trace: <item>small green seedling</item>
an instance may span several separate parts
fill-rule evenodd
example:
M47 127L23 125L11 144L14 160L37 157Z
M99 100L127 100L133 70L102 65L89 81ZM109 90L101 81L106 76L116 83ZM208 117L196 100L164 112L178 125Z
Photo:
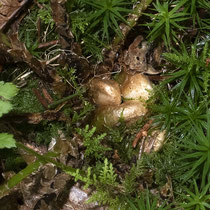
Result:
M14 84L10 83L5 83L2 81L0 81L0 117L4 116L2 115L7 113L12 110L12 105L10 101L17 93L18 91L18 89ZM16 147L15 142L15 141L12 134L4 133L0 133L0 149L7 148L9 148Z

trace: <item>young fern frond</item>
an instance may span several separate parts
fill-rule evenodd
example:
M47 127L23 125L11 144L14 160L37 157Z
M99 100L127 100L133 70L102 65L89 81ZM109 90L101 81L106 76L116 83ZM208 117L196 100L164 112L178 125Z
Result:
M116 184L116 180L117 174L115 174L113 166L111 163L109 165L107 157L104 161L104 165L101 171L100 170L100 174L98 178L100 183L105 184L106 186L106 184L114 186Z
M76 129L77 133L83 137L84 139L84 146L86 147L85 154L86 157L94 157L97 159L101 159L104 155L105 152L111 150L111 148L106 147L101 144L101 142L104 138L106 135L106 133L101 134L96 136L94 136L95 130L96 132L96 127L94 127L91 129L89 129L89 125L85 125L87 126L83 129L78 128Z
M133 193L136 190L138 183L137 184L136 179L142 175L145 171L145 167L143 162L142 160L138 160L136 165L133 165L131 169L130 168L130 172L125 175L125 178L123 183L124 189L125 187L125 192L131 194L129 193Z
M117 174L115 174L114 169L112 165L112 163L109 163L107 158L105 158L104 163L98 174L93 174L93 184L96 188L96 192L93 193L88 201L88 203L94 202L98 202L100 204L104 205L108 205L111 207L115 206L115 208L114 208L115 210L120 203L118 196L117 198L115 192L116 191L114 191L119 184L116 180Z

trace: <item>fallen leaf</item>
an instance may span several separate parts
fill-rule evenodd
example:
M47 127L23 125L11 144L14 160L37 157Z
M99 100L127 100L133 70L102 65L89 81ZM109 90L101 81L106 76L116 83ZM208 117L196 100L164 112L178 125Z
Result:
M33 0L1 0L0 5L0 30L3 30L12 20L13 19L17 17L17 16L28 3L33 2Z
M10 57L16 62L26 62L33 70L38 76L46 81L51 82L53 81L53 79L50 74L50 72L52 69L51 70L49 66L47 66L45 61L41 61L32 56L30 52L27 49L24 43L21 42L18 37L18 33L16 32L9 36L9 39L5 34L1 33L0 34L0 50L1 50Z
M73 39L73 35L70 30L69 27L69 26L66 9L65 8L66 0L61 0L59 1L55 0L51 0L51 5L53 20L54 20L56 25L56 29L58 33L60 36L60 40L59 40L62 47L62 48L66 48L70 47Z

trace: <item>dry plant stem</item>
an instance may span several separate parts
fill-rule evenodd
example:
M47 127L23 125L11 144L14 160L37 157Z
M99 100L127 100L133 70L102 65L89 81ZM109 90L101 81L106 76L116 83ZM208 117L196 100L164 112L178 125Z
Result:
M52 102L53 104L53 99L52 98L46 89L45 89L43 86L42 91L44 97L47 101L47 102L51 104Z
M139 148L139 153L138 160L140 160L144 151L144 147L146 136L144 136L141 143L140 150Z
M55 66L60 64L50 64L53 62L57 60L61 55L60 54L54 57L49 60L46 61L46 65L49 65L49 63L52 67L54 65Z
M135 148L138 143L139 139L143 136L144 136L144 132L148 131L153 121L154 120L149 120L137 134L132 144L133 148Z
M55 45L57 45L59 41L58 40L54 40L52 41L41 43L38 45L38 49L47 47Z
M48 101L43 97L42 96L39 90L34 88L33 87L33 91L40 103L47 109L48 107Z

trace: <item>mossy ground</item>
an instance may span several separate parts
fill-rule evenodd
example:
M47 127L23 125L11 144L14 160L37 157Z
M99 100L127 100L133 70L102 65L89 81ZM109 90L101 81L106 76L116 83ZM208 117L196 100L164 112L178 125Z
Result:
M200 164L194 168L194 162L200 159L196 149L205 156L204 152L210 155L209 136L209 104L209 60L210 55L209 42L209 24L201 28L197 19L197 24L189 27L189 23L182 23L187 27L197 29L197 34L188 36L184 33L188 33L188 29L181 30L173 28L178 36L182 37L182 42L172 40L170 44L158 33L154 33L157 39L153 41L154 47L163 40L168 44L162 49L167 53L158 68L167 69L161 76L168 78L162 82L156 81L155 93L148 103L149 115L128 127L122 119L116 127L105 129L106 135L101 138L102 133L86 128L86 124L90 124L94 112L94 107L90 102L87 96L87 90L83 91L84 86L78 82L77 69L55 67L58 74L62 77L63 85L71 86L67 91L61 94L51 93L52 99L57 100L70 94L78 93L79 96L72 99L58 111L66 116L65 121L52 121L44 120L36 125L23 122L11 125L25 138L39 146L43 144L47 147L53 138L59 138L60 134L64 134L74 150L78 152L77 168L86 172L86 179L80 174L73 175L82 180L84 184L89 184L98 191L91 199L102 204L107 204L116 209L138 208L139 203L146 205L155 203L154 209L159 209L154 197L158 199L158 204L172 205L168 208L178 208L188 202L181 193L188 195L186 188L194 192L194 179L201 190L203 181L206 185L210 181L209 172L209 159L201 159ZM69 5L71 10L70 16L71 28L76 42L81 44L83 55L89 58L90 62L96 63L103 60L102 48L109 46L109 41L105 39L101 42L100 37L103 32L102 28L87 29L91 25L84 16L93 14L92 7L83 1L75 1L74 6ZM47 54L52 49L38 48L39 43L37 30L38 16L41 20L41 34L40 39L46 42L58 39L58 35L55 29L55 25L52 19L50 7L48 1L37 1L45 7L43 13L38 6L33 6L22 21L18 32L21 40L33 56L40 59L45 59ZM22 115L30 113L43 113L45 109L35 95L33 89L39 89L40 78L32 74L26 79L26 84L20 88L18 95L12 101L14 108L10 115ZM154 127L167 129L167 136L162 149L158 152L145 153L139 158L140 147L133 149L132 143L136 135L150 118L154 119ZM12 169L17 172L27 166L15 150L3 149L1 155L7 171ZM17 82L16 78L28 68L26 64L7 64L0 76L0 80ZM177 1L182 3L182 10L189 14L190 1ZM145 12L152 14L160 14L163 10L153 7ZM207 137L199 140L195 132ZM74 160L75 156L68 153L68 160ZM158 24L153 21L150 27L154 28ZM109 29L112 38L116 31ZM209 197L205 201L208 205L203 208L210 206ZM146 27L137 24L136 28L140 31L141 27ZM200 6L197 5L196 12L200 13ZM131 30L128 36L132 38L131 34L136 32ZM209 11L209 7L205 7L204 12ZM81 138L86 146L80 144ZM187 179L184 175L191 172ZM160 28L161 33L168 33ZM143 20L147 21L150 19L144 17ZM94 148L91 143L94 138ZM113 79L119 76L114 74ZM206 18L201 18L204 23ZM160 1L162 5L166 1ZM206 195L210 194L207 189ZM54 48L59 49L60 45ZM131 41L126 39L126 43ZM169 192L164 194L164 190ZM203 150L199 151L201 146ZM15 67L17 71L13 71Z

